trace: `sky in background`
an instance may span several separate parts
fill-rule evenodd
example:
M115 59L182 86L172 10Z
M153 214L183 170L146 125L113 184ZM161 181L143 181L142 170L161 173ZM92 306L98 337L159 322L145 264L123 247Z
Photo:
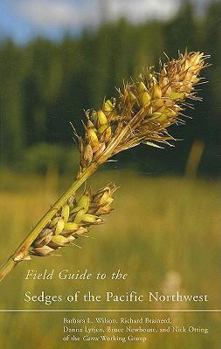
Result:
M79 35L83 27L91 27L96 28L102 21L111 20L115 20L119 18L124 17L134 23L138 23L153 18L167 19L173 16L178 10L182 0L0 0L0 36L11 36L17 41L21 43L25 42L38 35L42 35L54 39L58 39L63 36L65 32L71 32ZM210 0L193 0L191 1L199 7L201 7Z

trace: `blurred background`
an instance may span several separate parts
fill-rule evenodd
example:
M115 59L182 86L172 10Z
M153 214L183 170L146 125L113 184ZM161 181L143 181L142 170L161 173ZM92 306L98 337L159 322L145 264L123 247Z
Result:
M199 294L208 294L210 301L204 307L210 309L220 308L220 226L221 222L220 197L221 141L221 2L210 0L41 0L0 0L0 116L1 120L0 169L0 263L4 261L48 208L67 187L74 175L78 165L78 155L69 121L82 133L81 120L87 108L97 108L105 98L116 95L116 87L121 86L122 81L138 74L147 65L158 66L160 58L164 59L164 53L174 58L179 50L201 50L210 55L211 66L203 72L209 83L199 86L202 103L194 103L194 109L186 112L193 119L187 119L187 126L172 128L171 133L181 141L176 142L175 148L155 149L143 145L117 156L117 162L108 164L91 180L95 189L113 180L121 189L115 194L114 212L106 218L105 224L91 230L93 239L82 239L79 243L83 249L69 248L62 250L63 257L35 258L29 263L19 265L0 286L0 309L46 308L42 306L24 304L23 295L26 290L39 294L43 289L51 294L80 289L102 292L109 288L117 292L125 292L136 287L137 291L155 290L172 293L176 291ZM31 347L61 348L63 314L4 314L0 316L0 340L5 349L23 349ZM174 324L208 327L210 334L150 336L146 348L218 349L220 344L220 313L189 313L173 315ZM126 282L74 282L67 284L61 281L42 281L24 280L28 268L43 270L52 268L70 268L74 271L91 267L93 271L110 273L119 268L130 275ZM113 304L93 304L87 307L109 307L113 308ZM178 309L180 304L168 304L164 307ZM85 342L84 349L92 347ZM186 305L185 310L191 309L191 305ZM113 348L111 344L102 348Z
M154 175L165 174L182 174L196 171L193 164L188 166L188 159L192 151L192 156L195 160L198 173L207 176L218 176L220 172L221 149L220 144L221 120L220 116L221 104L220 96L221 92L221 2L206 0L181 1L177 0L137 0L136 2L128 0L98 0L88 1L66 0L62 1L38 0L29 1L25 0L11 1L1 0L0 5L0 93L1 103L0 107L1 123L1 167L41 173L45 173L50 165L60 172L69 172L73 167L74 149L70 121L80 130L84 109L97 108L102 102L103 98L116 95L116 87L121 86L123 80L137 75L145 66L152 65L158 66L159 58L164 59L164 52L174 58L179 50L201 50L211 55L210 63L213 65L202 73L210 83L200 86L200 94L203 98L203 103L194 103L195 110L188 110L188 115L194 119L188 121L188 126L174 129L173 133L179 139L185 140L177 143L175 149L155 150L144 146L123 155L119 166L132 167L139 171Z

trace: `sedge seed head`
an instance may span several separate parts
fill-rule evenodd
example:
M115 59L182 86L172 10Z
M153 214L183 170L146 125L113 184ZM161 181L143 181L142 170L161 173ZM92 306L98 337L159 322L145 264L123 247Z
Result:
M87 113L88 122L86 130L86 137L80 140L81 149L83 143L83 150L79 150L85 154L81 158L79 177L83 172L94 161L100 164L104 162L113 155L142 143L148 144L161 143L167 144L169 140L175 140L168 132L169 126L180 123L181 115L184 108L184 104L187 99L194 100L199 100L196 94L196 85L202 80L199 75L202 69L208 65L205 62L207 56L200 52L186 52L183 54L179 54L178 58L169 60L162 65L159 72L155 72L152 68L148 68L137 80L124 84L113 104L111 100L104 101L101 109L96 112ZM94 113L96 113L96 118L93 117Z

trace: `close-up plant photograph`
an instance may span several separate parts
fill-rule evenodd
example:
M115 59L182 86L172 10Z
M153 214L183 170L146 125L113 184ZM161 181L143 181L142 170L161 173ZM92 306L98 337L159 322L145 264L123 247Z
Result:
M221 220L221 144L220 140L221 126L221 66L221 3L217 0L91 0L8 0L1 0L0 5L0 119L1 125L0 194L0 342L5 349L43 348L47 349L76 348L101 348L200 349L204 348L219 349L220 344L221 308L220 294Z

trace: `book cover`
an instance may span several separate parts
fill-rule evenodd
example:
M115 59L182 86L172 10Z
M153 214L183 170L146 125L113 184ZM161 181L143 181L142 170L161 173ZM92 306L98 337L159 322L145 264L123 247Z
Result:
M80 348L145 348L220 349L221 304L220 253L220 78L221 3L214 1L193 1L182 3L171 1L69 1L22 1L0 3L0 26L2 30L0 45L0 114L1 118L0 245L0 344L6 349L42 348L47 349Z

